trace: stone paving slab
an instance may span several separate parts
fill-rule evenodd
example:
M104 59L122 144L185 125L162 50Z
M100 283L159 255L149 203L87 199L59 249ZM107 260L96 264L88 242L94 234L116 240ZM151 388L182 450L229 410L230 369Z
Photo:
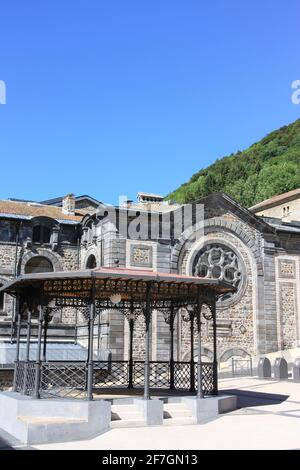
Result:
M116 449L157 449L182 450L197 449L300 449L300 385L292 382L270 380L266 381L255 378L236 378L220 380L220 391L235 390L243 397L245 407L241 409L222 416L215 420L204 425L144 428L134 429L116 429L94 439L88 441L36 446L39 449L93 449L97 450Z

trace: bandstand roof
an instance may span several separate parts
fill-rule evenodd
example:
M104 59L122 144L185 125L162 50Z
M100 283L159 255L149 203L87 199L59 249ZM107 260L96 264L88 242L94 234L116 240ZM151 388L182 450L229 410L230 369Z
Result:
M114 293L120 293L125 300L138 299L144 298L148 283L152 284L152 298L160 299L195 298L199 288L220 294L235 292L235 288L228 282L215 279L210 279L198 277L136 269L104 267L86 270L40 273L24 274L4 285L0 290L12 294L26 294L30 293L50 297L65 297L90 298L93 287L95 287L95 298L108 299Z

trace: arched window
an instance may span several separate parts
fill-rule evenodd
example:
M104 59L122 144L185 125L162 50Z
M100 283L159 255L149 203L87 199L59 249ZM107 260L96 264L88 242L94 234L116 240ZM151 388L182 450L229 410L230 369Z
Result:
M33 235L32 237L33 243L50 243L51 231L52 230L48 227L44 225L37 225L33 227Z
M46 258L41 256L35 256L28 261L25 267L25 274L34 273L48 272L52 272L54 271L52 263Z
M94 255L90 255L88 258L86 265L86 268L89 269L93 269L97 267L97 263L96 259Z
M0 292L0 312L4 310L4 294L5 296L4 292ZM0 289L3 285L2 282L1 284L0 282Z

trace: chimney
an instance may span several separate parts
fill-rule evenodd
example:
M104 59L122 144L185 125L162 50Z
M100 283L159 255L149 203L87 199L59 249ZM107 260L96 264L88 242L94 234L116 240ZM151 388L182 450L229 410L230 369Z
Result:
M75 211L75 198L74 194L69 194L65 196L62 201L62 211L64 214L73 215L74 215Z

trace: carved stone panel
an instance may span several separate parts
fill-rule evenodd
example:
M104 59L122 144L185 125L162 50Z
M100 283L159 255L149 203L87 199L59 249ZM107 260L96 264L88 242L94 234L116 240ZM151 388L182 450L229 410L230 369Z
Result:
M153 264L153 249L151 246L143 245L131 245L130 256L130 262L131 266L133 266L151 268Z
M296 346L297 336L296 302L296 291L294 283L289 283L280 283L280 291L279 300L281 319L282 341L282 347L285 349L293 348Z
M296 272L295 265L295 261L288 259L280 259L279 262L278 267L279 265L279 277L281 278L294 279L295 277L295 270Z

